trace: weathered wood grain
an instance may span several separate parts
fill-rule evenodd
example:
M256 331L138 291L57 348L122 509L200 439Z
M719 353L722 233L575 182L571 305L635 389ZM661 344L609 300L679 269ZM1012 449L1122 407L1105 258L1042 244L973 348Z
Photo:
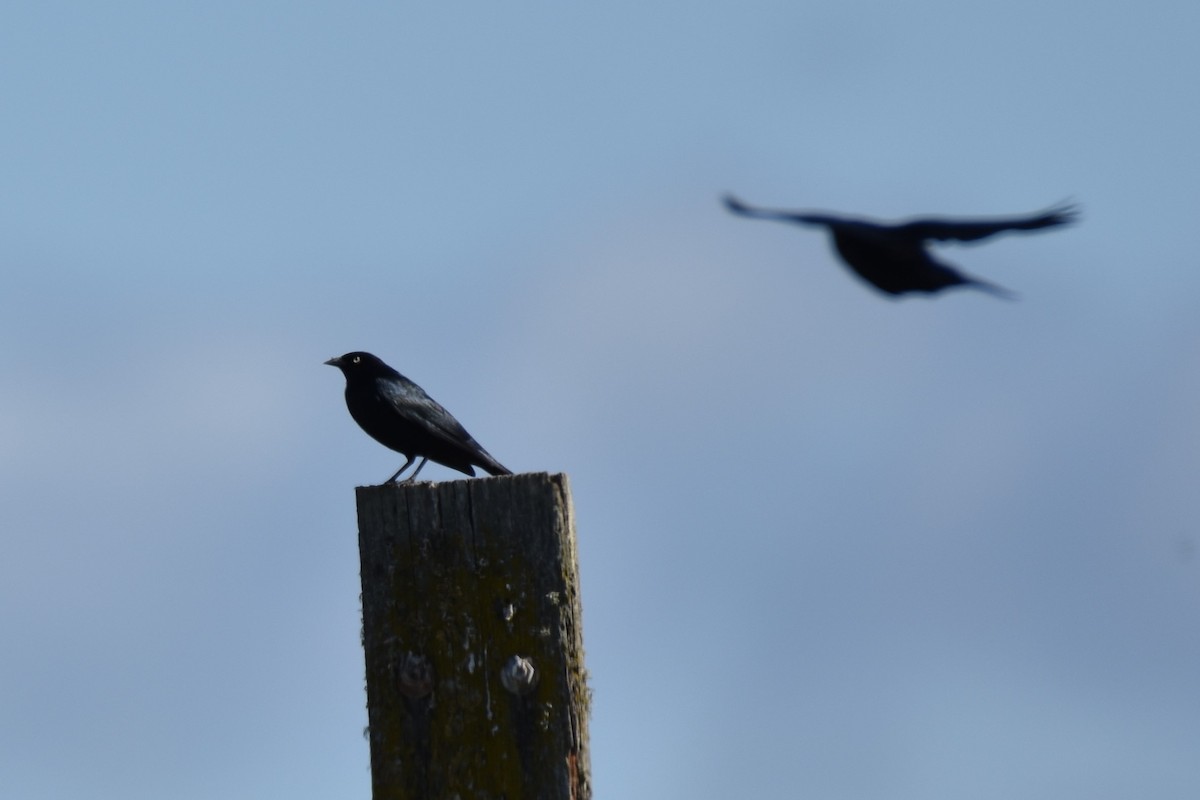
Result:
M590 800L587 722L589 701L584 665L578 571L572 502L566 475L532 474L437 483L391 484L357 488L363 616L374 800L429 798Z

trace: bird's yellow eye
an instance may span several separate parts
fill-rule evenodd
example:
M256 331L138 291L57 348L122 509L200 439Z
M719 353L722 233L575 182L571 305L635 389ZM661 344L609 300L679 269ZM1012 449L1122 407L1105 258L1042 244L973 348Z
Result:
M360 363L362 357L356 356L352 359L352 362L356 364Z

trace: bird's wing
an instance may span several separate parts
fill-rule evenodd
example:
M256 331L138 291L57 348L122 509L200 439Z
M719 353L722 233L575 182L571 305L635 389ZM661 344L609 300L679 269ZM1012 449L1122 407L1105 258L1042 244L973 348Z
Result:
M894 231L919 239L974 241L1007 231L1025 231L1057 226L1073 222L1078 217L1078 208L1072 204L1064 204L1033 215L984 220L919 219L895 226Z
M830 215L765 209L749 206L730 194L725 194L722 200L727 209L733 213L751 218L766 219L794 222L804 224L821 224L828 225L840 222L841 218Z
M406 421L423 429L433 436L454 444L461 445L470 440L470 436L459 422L444 408L413 382L403 378L382 378L377 381L379 394L390 407Z

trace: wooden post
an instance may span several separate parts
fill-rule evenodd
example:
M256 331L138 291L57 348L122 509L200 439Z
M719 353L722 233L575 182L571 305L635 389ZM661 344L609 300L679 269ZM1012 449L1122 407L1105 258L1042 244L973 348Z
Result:
M585 677L574 521L567 475L538 473L438 483L390 484L357 488L363 617L373 793L374 800L445 798L526 800L591 800L587 724L589 697Z

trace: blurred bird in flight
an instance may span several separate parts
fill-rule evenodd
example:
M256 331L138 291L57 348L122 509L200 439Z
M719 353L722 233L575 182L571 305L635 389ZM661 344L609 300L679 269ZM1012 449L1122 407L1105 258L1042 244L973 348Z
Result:
M860 277L887 295L899 295L909 292L935 293L954 286L970 286L1009 298L1014 296L1010 291L989 282L964 274L951 265L938 261L927 248L930 241L950 241L971 242L1009 231L1032 231L1059 226L1073 222L1079 213L1073 204L1063 204L1032 215L983 219L920 218L893 224L840 216L822 212L772 210L748 206L730 194L722 199L732 213L752 218L776 220L811 226L823 226L829 231L834 247L844 262Z

